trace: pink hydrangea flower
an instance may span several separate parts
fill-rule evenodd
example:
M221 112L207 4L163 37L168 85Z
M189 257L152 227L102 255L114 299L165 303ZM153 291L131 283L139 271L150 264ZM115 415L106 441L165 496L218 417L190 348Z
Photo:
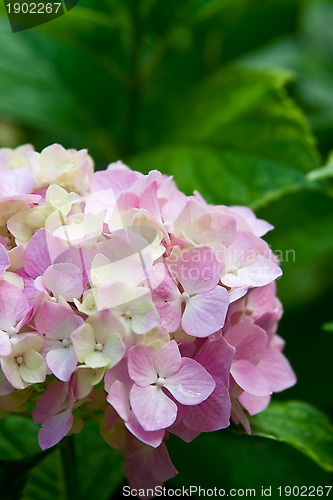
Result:
M147 431L140 424L133 411L130 399L130 393L133 386L133 382L129 376L127 363L124 359L115 367L107 372L105 376L105 388L108 393L107 401L117 412L124 422L127 429L142 442L156 448L161 444L165 433L164 429L161 429L153 431Z
M42 304L34 318L35 327L40 334L44 336L44 344L43 351L47 365L57 378L62 381L69 381L70 378L77 364L77 359L71 337L71 334L84 323L83 319L75 314L71 309L52 302L47 301Z
M227 290L218 285L220 279L221 267L212 250L207 246L183 251L176 259L170 257L166 260L167 268L161 264L156 265L150 278L153 289L153 296L163 324L170 332L176 331L181 325L185 332L195 337L206 337L223 327L229 301Z
M14 344L9 355L1 357L1 367L7 379L14 388L19 389L23 389L34 383L40 383L45 381L47 370L46 364L44 359L40 352L43 346L43 340L38 336L34 334L26 333L28 334L20 335Z
M170 393L175 400L184 405L188 406L199 404L206 400L216 387L214 381L207 371L197 362L189 358L182 358L175 341L171 341L156 351L149 346L144 345L132 347L129 352L129 375L134 383L130 393L130 403L136 417L145 430L152 431L168 427L175 421L177 414L177 406L170 396Z
M28 317L31 307L23 292L15 286L3 280L0 280L0 356L9 356L12 349L12 341L26 321Z

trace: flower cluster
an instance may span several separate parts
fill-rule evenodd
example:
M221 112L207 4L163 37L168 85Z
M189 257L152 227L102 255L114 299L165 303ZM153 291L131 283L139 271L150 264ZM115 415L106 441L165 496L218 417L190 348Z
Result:
M284 343L276 332L282 309L276 296L275 281L281 274L278 260L261 237L273 227L257 217L248 207L211 206L197 193L189 197L178 190L172 178L153 170L146 175L131 170L120 162L112 163L106 170L94 173L93 162L86 151L66 150L59 145L53 145L38 153L30 146L0 150L0 416L13 412L32 413L33 422L40 424L39 442L42 449L50 448L71 432L79 432L86 419L100 415L102 437L125 456L126 473L132 486L141 488L159 485L176 474L164 443L170 432L189 442L201 433L227 428L231 419L251 433L247 414L257 414L268 405L271 394L295 384L295 375L282 352Z

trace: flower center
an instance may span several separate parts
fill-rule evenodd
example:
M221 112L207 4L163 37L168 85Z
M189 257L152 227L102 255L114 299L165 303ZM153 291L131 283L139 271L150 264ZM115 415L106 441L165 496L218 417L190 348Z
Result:
M188 293L184 292L181 295L182 302L186 302L185 303L189 300L190 296Z
M165 382L165 378L159 376L157 379L156 384L157 386L162 387L164 386Z
M171 228L171 227L170 223L166 222L163 223L163 224L166 231L169 232L170 232Z
M11 327L9 328L8 328L7 332L9 336L12 336L16 334L17 333L17 329L15 327Z
M69 339L63 339L62 342L63 347L66 348L70 345L70 343Z
M22 356L18 356L16 359L16 361L18 365L22 365L24 361L23 357Z
M131 319L132 317L132 313L128 308L125 313L125 316L127 319Z
M101 352L103 349L103 345L100 343L96 343L95 350Z

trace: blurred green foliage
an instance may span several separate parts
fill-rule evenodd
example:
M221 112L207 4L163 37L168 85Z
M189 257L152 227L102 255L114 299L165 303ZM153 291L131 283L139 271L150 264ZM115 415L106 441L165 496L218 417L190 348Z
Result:
M275 230L266 238L281 258L284 276L279 282L279 293L285 309L279 332L287 341L286 353L298 374L298 385L274 399L304 399L333 416L332 372L333 264L332 156L328 155L333 146L333 2L329 0L145 0L80 0L79 5L63 17L34 29L12 35L2 2L0 8L0 146L31 142L39 149L57 141L67 147L88 148L100 169L118 158L143 171L155 168L174 175L179 186L189 194L196 188L213 204L250 204L259 215L275 224ZM182 443L176 438L170 438L170 454L180 473L170 486L189 485L255 488L273 485L332 484L332 476L306 457L282 443L224 432L201 436L191 444ZM18 425L15 440L0 439L1 460L13 460L12 470L20 470L25 459L25 470L36 466L24 489L23 499L61 499L65 496L59 450L35 465L31 456L36 452L36 428L26 429L21 422L8 423L6 419L1 421L1 433L14 434L7 425ZM114 453L95 436L96 430L91 423L76 440L76 448L88 463L89 475L79 462L82 498L109 499L122 481L122 466ZM279 431L270 427L269 412L257 419L256 434L275 434L283 441L284 419L290 415L288 404L279 402L268 411L283 408ZM311 436L318 426L326 429L325 461L333 461L332 429L320 413L312 415L307 425ZM308 456L318 456L317 440L311 441L305 426L301 432ZM24 481L12 487L17 498ZM0 468L3 478L9 469ZM308 419L308 410L304 409L303 418Z

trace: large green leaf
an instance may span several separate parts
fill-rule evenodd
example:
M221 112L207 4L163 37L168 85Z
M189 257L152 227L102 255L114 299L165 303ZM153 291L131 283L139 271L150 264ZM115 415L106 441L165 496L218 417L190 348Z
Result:
M124 479L123 460L118 451L112 448L102 439L97 422L90 421L85 424L83 431L76 438L76 449L78 461L78 475L80 479L82 495L82 500L90 500L93 498L97 498L101 500L107 500L117 490Z
M3 491L3 486L8 480L8 476L13 478L7 486L8 496L4 497L0 495L1 499L16 500L24 487L23 500L63 500L66 496L66 488L64 470L62 443L56 448L42 453L38 445L37 436L39 427L28 418L14 415L0 419L0 491ZM123 481L124 475L122 465L122 460L119 453L106 444L99 432L98 424L92 420L85 424L83 431L74 437L75 449L74 457L77 474L80 479L77 487L78 499L83 500L89 500L96 497L101 500L107 500Z
M171 111L170 116L169 131L165 133L165 144L128 160L131 166L145 170L156 168L173 175L181 188L189 193L196 189L213 202L247 204L258 207L285 193L307 187L316 187L304 175L317 167L317 159L313 138L302 114L286 94L285 87L289 77L285 73L248 71L239 69L229 69L209 80L183 98Z
M303 2L297 25L297 30L292 34L276 40L271 44L263 46L249 54L242 55L239 62L246 67L263 68L261 69L284 68L293 71L295 75L294 95L301 104L310 120L319 141L319 145L325 154L332 148L333 118L333 99L332 88L333 66L332 62L333 50L332 32L331 28L333 20L333 3L329 0Z
M38 444L37 437L39 427L28 418L15 415L11 415L0 419L0 433L1 437L0 442L0 460L4 461L9 460L21 460L36 455L41 451Z
M311 458L327 471L333 471L333 427L328 417L320 411L307 403L296 401L288 401L280 403L272 402L265 411L250 419L253 436L254 435L265 437L276 440L285 442L299 450Z
M8 31L8 20L4 17L0 18L0 110L1 116L13 120L28 129L27 141L35 143L39 149L51 143L59 142L68 147L87 147L96 155L104 155L109 161L113 159L115 152L113 133L121 133L120 118L123 114L124 96L122 76L117 74L117 59L121 59L124 68L127 64L120 40L119 30L108 25L109 17L102 12L101 3L91 23L88 19L89 11L83 7L78 8L63 16L40 27L13 34ZM117 44L117 49L110 58L109 44ZM100 44L101 50L95 50L94 43Z
M61 127L69 129L74 126L79 126L80 119L84 113L80 108L73 94L59 78L59 73L52 63L52 59L47 57L34 42L34 33L28 33L24 32L15 34L2 32L7 23L6 19L0 19L0 91L1 95L0 110L3 115L12 117L26 124L43 127L54 131Z
M34 456L20 460L10 461L0 461L0 482L1 500L16 500L21 497L22 492L29 478L31 472L39 463L43 461L48 454L48 452L42 452Z
M329 291L332 286L332 275L333 265L332 261L333 243L333 199L318 192L300 192L290 194L257 212L260 217L270 221L276 228L265 237L281 260L281 265L284 274L278 282L279 295L285 307L303 306L307 302ZM319 321L318 330L321 323Z
M179 475L169 482L167 486L179 488L194 486L209 489L225 489L225 498L231 488L256 489L256 497L261 497L261 488L272 488L271 498L279 498L278 486L313 485L331 485L331 475L320 468L308 458L284 443L255 436L238 435L224 430L220 432L202 434L192 443L184 443L179 439L172 436L167 442L172 460L179 471Z

